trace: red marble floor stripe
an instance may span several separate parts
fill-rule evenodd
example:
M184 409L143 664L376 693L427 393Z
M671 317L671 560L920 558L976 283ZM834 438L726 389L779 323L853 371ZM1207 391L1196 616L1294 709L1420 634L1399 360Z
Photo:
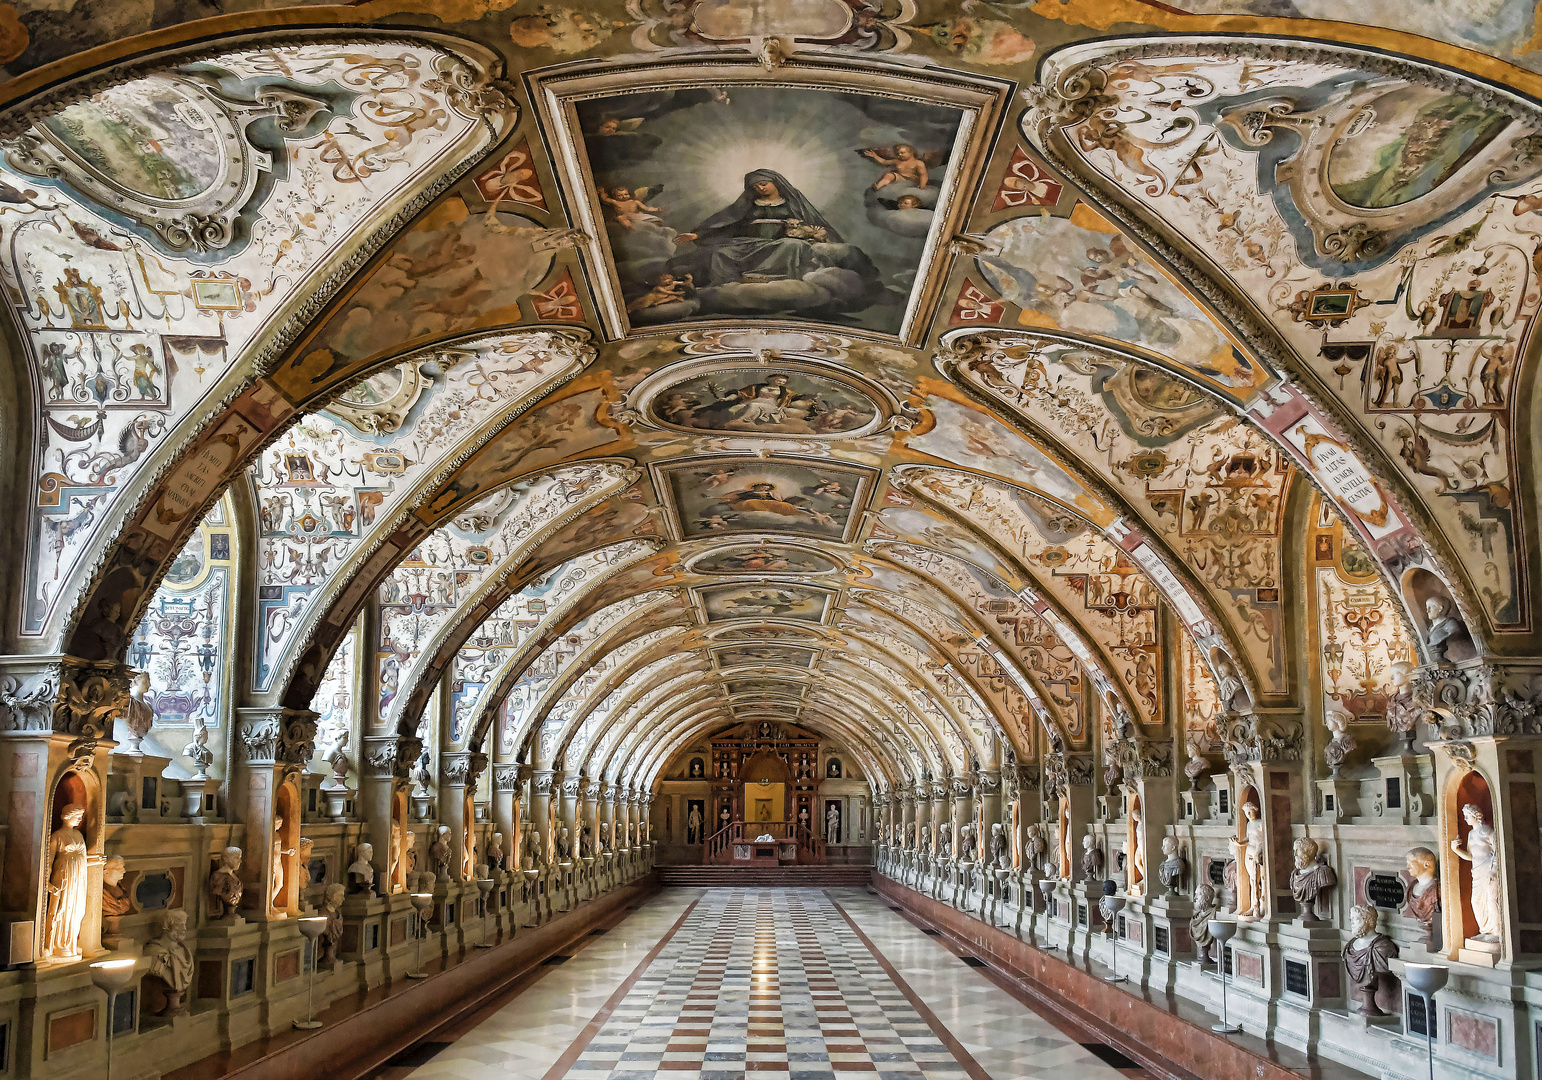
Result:
M847 923L862 944L889 978L905 995L917 1012L933 1031L943 1045L954 1057L972 1080L992 1080L989 1074L940 1021L937 1017L863 932L847 911L826 890L825 894L831 904Z
M679 918L644 957L634 970L621 984L548 1071L543 1076L543 1080L560 1080L573 1066L586 1048L643 973L681 928L700 901L693 900Z

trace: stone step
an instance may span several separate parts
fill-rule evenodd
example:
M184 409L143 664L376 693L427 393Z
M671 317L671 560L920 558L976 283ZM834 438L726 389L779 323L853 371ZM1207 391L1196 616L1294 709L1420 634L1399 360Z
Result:
M660 883L667 886L730 887L739 886L780 887L858 887L870 885L873 869L869 866L837 866L740 867L718 866L678 866L657 868Z

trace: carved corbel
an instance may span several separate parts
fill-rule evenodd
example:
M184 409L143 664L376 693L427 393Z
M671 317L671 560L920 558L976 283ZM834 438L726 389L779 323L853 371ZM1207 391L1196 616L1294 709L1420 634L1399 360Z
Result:
M281 765L294 769L302 768L314 756L318 714L308 709L272 708L240 710L237 732L245 763L249 765Z

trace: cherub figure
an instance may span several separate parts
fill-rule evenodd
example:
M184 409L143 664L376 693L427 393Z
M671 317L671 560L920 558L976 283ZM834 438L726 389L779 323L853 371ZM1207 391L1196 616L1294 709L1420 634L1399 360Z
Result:
M890 184L903 180L918 188L928 187L929 177L927 166L929 159L938 156L933 153L919 154L913 145L900 143L892 147L877 147L860 150L859 153L885 167L887 171L872 186L875 191ZM941 162L934 160L929 163L934 165Z
M632 300L627 306L627 312L632 313L649 308L685 300L694 289L692 275L686 274L680 277L666 271L659 274L652 280L649 291Z
M641 188L630 189L624 186L616 186L609 189L600 188L597 193L605 208L605 217L629 230L635 228L640 221L658 222L654 214L665 212L663 207L649 206L645 200L663 190L663 185L652 188Z

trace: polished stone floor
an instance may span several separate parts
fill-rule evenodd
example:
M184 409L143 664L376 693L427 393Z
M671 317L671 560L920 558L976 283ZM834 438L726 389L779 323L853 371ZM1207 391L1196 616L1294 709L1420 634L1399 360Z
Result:
M979 962L945 947L863 889L668 889L564 958L550 960L540 976L466 1029L408 1049L377 1075L379 1080L741 1080L825 1080L839 1073L859 1073L885 1080L1012 1080L1039 1077L1109 1080L1147 1076L1088 1033L1064 1030L1031 1010L979 968Z

